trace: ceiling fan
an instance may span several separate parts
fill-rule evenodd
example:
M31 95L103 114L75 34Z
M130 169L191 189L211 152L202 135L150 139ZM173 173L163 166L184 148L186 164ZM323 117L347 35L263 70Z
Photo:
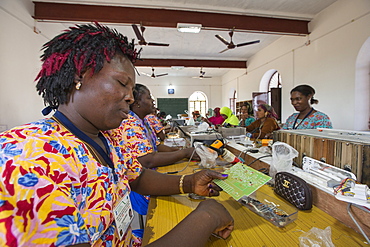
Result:
M156 75L155 72L154 68L152 66L152 74L148 74L143 72L141 73L149 77L154 78L155 78L168 75L168 73L165 73Z
M201 67L200 71L200 75L195 77L191 77L194 78L202 79L213 78L210 76L205 76L205 73Z
M143 36L144 35L145 27L141 25L140 26L140 31L136 24L132 24L132 27L138 40L138 45L147 46L145 45L154 46L169 46L169 44L162 43L146 42Z
M230 49L233 49L237 47L240 47L248 45L255 44L260 42L260 40L257 40L249 42L242 43L238 44L234 44L232 40L233 35L234 31L234 27L229 33L230 39L230 43L221 36L217 34L217 35L214 36L217 38L226 45L227 45L227 48L218 53L222 53Z

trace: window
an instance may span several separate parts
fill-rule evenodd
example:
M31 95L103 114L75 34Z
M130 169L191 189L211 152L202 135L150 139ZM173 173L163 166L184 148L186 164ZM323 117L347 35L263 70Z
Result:
M204 117L207 111L207 100L206 96L203 92L197 91L196 90L189 98L189 112L190 114L195 111L200 111L200 114Z

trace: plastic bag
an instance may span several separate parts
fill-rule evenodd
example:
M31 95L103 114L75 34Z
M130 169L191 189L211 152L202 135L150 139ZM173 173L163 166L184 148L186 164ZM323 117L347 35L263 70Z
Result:
M302 234L299 238L300 243L300 247L335 247L331 239L331 230L330 226L329 226L324 229L324 230L314 227L310 230L309 231Z
M200 143L194 143L195 149L198 155L201 159L201 161L199 164L200 167L205 168L212 168L216 166L216 160L218 156L217 152L216 151L209 148Z
M197 131L202 132L203 130L203 132L208 130L209 126L209 124L205 122L203 122L199 124L197 128Z
M294 158L298 156L298 151L289 145L283 142L275 142L272 146L272 161L270 167L269 176L274 177L277 172L281 172L283 171L287 172L291 171L292 167L293 159Z
M191 116L187 122L187 125L195 125L195 122L193 118Z

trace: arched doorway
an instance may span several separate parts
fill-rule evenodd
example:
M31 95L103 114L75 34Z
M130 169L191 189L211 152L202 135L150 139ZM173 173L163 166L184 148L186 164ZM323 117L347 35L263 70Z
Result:
M207 109L208 102L206 94L200 91L195 91L189 98L189 114L190 114L195 111L199 111L202 116L205 116Z
M370 36L364 43L360 50L356 60L355 85L354 123L354 130L370 130L370 68Z
M259 97L259 99L253 100L254 108L256 107L254 102L261 102L263 101L272 106L275 110L279 117L280 119L281 115L281 93L282 83L281 76L276 69L271 69L266 72L263 76L260 82L260 88L259 86L260 93L255 97Z

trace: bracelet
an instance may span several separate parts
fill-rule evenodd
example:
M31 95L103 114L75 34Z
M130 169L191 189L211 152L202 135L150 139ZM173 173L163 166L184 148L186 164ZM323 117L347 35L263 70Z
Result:
M185 193L183 189L183 183L185 175L182 175L180 179L179 186L180 194L184 194Z

